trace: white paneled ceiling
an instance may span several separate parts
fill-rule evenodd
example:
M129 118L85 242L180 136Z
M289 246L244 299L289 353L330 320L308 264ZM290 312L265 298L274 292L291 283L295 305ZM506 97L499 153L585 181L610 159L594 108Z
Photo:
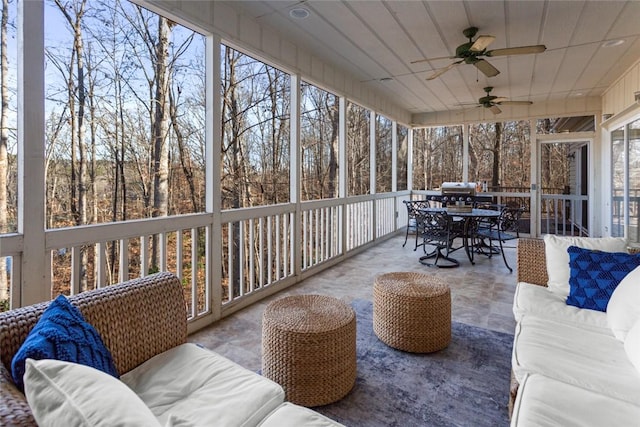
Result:
M270 27L323 60L349 72L356 78L375 89L412 113L425 113L466 109L484 95L483 86L494 86L493 94L518 101L530 100L536 103L579 97L599 96L623 72L640 58L640 1L517 1L448 0L444 1L363 0L355 1L340 0L258 1L228 1L228 5ZM494 57L486 59L500 71L499 75L489 78L469 64L458 65L434 80L425 80L433 71L451 64L450 58L411 64L415 60L455 55L456 47L468 41L462 34L463 29L473 26L479 28L478 35L492 35L496 37L489 50L545 43L547 50L540 54ZM294 19L289 14L291 8L306 8L310 15L304 19ZM623 40L622 44L606 48L605 41Z

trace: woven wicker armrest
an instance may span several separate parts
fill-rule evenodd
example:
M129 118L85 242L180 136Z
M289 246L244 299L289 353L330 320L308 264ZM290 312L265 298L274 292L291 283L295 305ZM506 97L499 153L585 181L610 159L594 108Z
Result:
M546 267L545 244L542 239L520 238L518 242L517 253L517 282L525 282L547 287L548 277Z
M181 282L174 274L165 272L82 293L69 298L73 305L78 307L87 321L95 327L112 354L116 368L120 374L127 372L152 357L178 345L185 343L187 338L187 313ZM46 302L0 313L0 397L0 426L36 426L24 395L15 387L10 374L11 360L50 302Z

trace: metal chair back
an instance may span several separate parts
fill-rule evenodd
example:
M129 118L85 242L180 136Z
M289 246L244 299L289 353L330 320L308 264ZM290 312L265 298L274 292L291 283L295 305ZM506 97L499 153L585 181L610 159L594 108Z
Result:
M407 225L405 237L405 241L403 244L403 248L406 244L410 233L411 232L415 233L415 239L414 252L420 244L418 244L419 235L421 231L418 226L416 219L416 217L419 213L421 208L422 209L430 207L430 204L428 200L406 200L402 202L406 205L407 211Z

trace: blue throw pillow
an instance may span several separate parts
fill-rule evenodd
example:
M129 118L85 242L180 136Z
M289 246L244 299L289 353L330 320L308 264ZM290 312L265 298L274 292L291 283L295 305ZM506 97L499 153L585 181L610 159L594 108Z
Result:
M117 378L119 377L110 352L104 344L99 334L93 326L86 322L80 311L68 301L66 297L59 295L46 309L12 360L11 368L14 381L20 390L24 390L23 378L25 371L25 363L27 358L36 359L53 359L81 364L98 369Z
M624 253L613 253L587 249L572 246L568 247L570 275L569 283L570 292L565 303L577 307L601 311L605 311L613 292L623 278L630 272L640 265L640 255Z

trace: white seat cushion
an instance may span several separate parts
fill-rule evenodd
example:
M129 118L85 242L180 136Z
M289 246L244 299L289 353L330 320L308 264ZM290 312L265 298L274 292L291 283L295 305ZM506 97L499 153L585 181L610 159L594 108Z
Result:
M584 328L576 324L559 322L525 315L516 326L513 349L512 368L516 379L521 383L526 374L539 374L632 403L640 402L640 376L627 357L622 342L616 339L608 328Z
M526 427L530 426L547 427L623 426L637 425L640 418L640 407L630 403L620 400L537 374L526 376L520 385L511 420L511 427Z
M607 316L604 312L582 309L572 306L566 304L566 297L554 292L549 292L546 287L521 282L517 284L514 296L513 310L516 321L520 321L523 316L531 315L543 318L551 318L560 322L570 322L577 323L585 327L608 328Z
M262 427L344 427L343 425L332 420L310 409L293 404L289 402L285 402L270 414L259 426Z
M127 373L121 376L121 380L125 383L140 397L162 424L185 425L255 426L284 401L284 391L278 384L238 365L222 356L193 344L183 344L154 357Z
M606 252L627 252L627 243L626 239L618 237L607 237L599 238L566 236L544 235L546 264L548 276L548 290L552 292L556 292L566 297L569 295L569 280L570 276L569 257L567 250L569 246L575 246L587 249L600 250Z

